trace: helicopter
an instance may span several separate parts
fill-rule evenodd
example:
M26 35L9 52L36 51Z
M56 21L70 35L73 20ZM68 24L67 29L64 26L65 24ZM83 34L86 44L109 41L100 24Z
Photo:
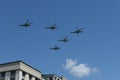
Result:
M45 29L46 29L56 30L57 29L56 25L58 24L54 24L48 27L45 27Z
M30 25L34 23L29 23L29 22L28 18L25 23L18 26L20 26L27 27L32 26Z
M78 29L77 27L76 30L69 33L74 33L78 34L83 32L83 28Z
M61 48L55 45L54 47L48 49L54 50L55 50L55 51L60 49Z
M68 37L64 37L63 39L57 40L63 42L68 42L69 41Z

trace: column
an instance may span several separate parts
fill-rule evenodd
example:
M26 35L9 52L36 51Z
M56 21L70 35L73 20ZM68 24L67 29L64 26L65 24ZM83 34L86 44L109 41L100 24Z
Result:
M5 75L5 80L10 80L10 76L11 72L6 72Z
M15 74L15 80L22 80L22 71L18 70L17 70Z
M35 80L35 76L34 78L33 76L31 80Z
M46 80L42 78L41 78L40 80Z
M25 76L25 80L29 80L29 74L26 73Z

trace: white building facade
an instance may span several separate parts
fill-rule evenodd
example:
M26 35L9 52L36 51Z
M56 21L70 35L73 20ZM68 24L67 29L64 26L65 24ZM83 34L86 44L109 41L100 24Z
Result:
M22 61L14 61L16 62L12 62L1 64L0 65L0 80L44 80L41 76L41 72L34 68L28 65Z

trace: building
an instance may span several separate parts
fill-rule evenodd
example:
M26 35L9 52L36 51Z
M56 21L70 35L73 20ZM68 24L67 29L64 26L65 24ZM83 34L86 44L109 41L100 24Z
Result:
M0 64L0 80L68 80L66 78L61 76L62 77L58 77L58 76L54 74L44 75L38 70L31 66L30 66L22 61L14 61L16 62L11 62Z
M54 74L47 74L43 75L42 73L42 78L44 78L46 80L66 80L68 79L62 76L60 76L60 77Z
M0 65L0 80L44 80L41 76L41 72L38 70L28 65L22 61L14 61L16 62L12 62L1 64Z

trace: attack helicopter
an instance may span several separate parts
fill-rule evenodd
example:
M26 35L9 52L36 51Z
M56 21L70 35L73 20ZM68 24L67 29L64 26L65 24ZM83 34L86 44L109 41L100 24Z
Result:
M69 33L74 33L78 34L83 32L83 28L78 29L77 27L76 30Z
M63 37L65 38L59 40L57 41L64 42L68 42L69 41L68 37Z
M29 22L28 18L25 23L18 26L20 26L27 27L32 26L30 25L34 23L29 23Z
M57 28L57 24L54 24L47 27L44 28L47 29L56 30Z
M55 45L54 47L48 49L54 50L55 50L55 51L60 49L61 48Z

